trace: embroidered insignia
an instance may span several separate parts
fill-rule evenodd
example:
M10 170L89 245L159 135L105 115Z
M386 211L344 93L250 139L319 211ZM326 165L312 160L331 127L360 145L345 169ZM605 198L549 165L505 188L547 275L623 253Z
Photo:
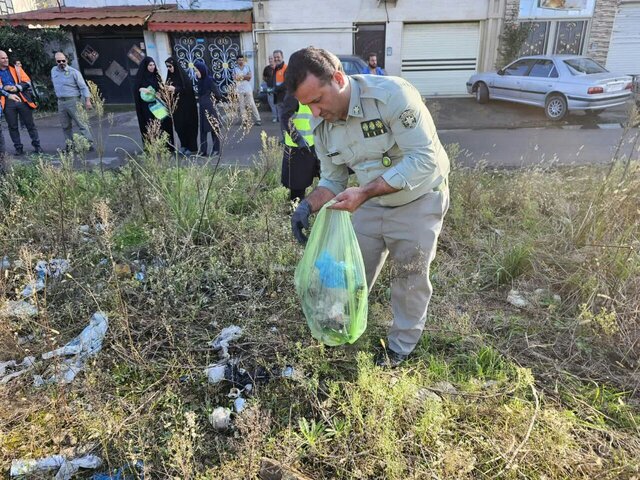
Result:
M385 155L382 159L382 165L385 167L390 167L392 164L391 158Z
M361 122L361 128L365 138L369 138L381 135L387 133L388 129L380 119L373 119L365 122Z
M353 108L353 114L356 115L360 115L361 111L360 107L359 105L355 105Z
M405 128L413 128L416 126L417 122L416 116L414 111L410 109L406 109L408 110L403 111L399 118L402 124Z

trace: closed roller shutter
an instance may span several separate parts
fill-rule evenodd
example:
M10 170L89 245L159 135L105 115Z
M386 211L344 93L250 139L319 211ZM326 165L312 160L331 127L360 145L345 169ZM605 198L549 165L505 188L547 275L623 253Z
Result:
M625 74L640 74L640 3L636 4L620 5L619 10L616 16L612 33L606 65L607 69L613 72Z
M476 72L479 47L479 22L469 23L404 24L402 43L402 76L417 87L422 95L449 95L466 94L466 82L470 76Z

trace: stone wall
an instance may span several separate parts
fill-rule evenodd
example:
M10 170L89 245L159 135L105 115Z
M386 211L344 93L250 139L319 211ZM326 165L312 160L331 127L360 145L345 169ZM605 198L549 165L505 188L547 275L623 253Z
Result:
M597 0L593 19L591 23L590 34L587 41L585 53L601 63L605 65L615 17L620 0Z

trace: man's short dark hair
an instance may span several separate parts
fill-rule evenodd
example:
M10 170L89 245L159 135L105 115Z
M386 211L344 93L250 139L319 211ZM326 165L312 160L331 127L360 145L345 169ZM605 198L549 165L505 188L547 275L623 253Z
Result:
M367 57L367 59L369 59L373 56L375 56L377 59L377 53L375 52L370 52Z
M236 57L237 59L242 58L244 59L244 55L242 54L238 54Z
M306 78L308 74L314 75L324 84L329 83L336 71L343 71L340 60L335 55L324 49L312 47L308 47L297 51L291 55L285 75L285 83L288 91L295 92L300 85Z
M273 51L273 55L276 55L274 54L279 53L284 59L284 55L282 50L277 49Z

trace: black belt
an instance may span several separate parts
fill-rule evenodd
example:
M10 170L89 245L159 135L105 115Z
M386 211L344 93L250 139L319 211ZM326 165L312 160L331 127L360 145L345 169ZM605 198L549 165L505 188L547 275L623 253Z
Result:
M74 96L70 97L58 97L58 100L64 101L73 99L77 99L82 98L79 96Z

